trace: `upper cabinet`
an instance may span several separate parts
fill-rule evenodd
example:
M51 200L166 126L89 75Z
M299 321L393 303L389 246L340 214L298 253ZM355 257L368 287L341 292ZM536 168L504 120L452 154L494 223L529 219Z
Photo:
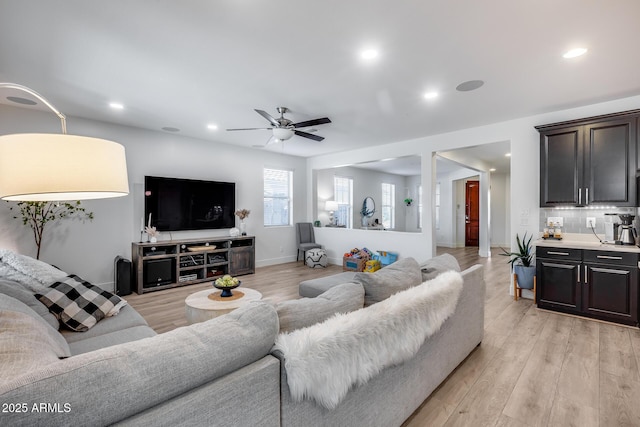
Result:
M637 132L640 109L621 113L535 127L540 133L540 207L605 205L626 206L637 206L636 188L637 154Z

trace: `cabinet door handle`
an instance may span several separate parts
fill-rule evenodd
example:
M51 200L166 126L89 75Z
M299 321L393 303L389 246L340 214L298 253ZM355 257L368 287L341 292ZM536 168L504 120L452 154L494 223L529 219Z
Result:
M562 252L552 251L548 251L547 254L552 255L557 255L568 256L569 254L570 253Z
M585 284L588 284L587 267L585 264L584 269L584 277L585 275L584 280Z
M582 204L581 200L582 188L579 188L579 191L578 204Z
M589 203L589 191L588 187L586 188L585 189L585 205L588 205Z
M622 257L620 256L613 256L597 255L597 258L602 259L620 260L622 260Z
M579 265L578 268L578 275L577 282L580 283L581 281L581 270Z

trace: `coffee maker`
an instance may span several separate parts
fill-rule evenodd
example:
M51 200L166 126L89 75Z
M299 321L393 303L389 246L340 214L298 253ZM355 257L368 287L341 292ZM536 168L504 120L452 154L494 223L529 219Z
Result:
M633 225L633 221L636 215L626 214L617 214L621 221L621 223L618 227L616 241L615 239L615 244L620 245L636 245L637 233Z
M614 213L604 213L604 220L605 234L604 243L614 244L618 237L619 223L618 215Z

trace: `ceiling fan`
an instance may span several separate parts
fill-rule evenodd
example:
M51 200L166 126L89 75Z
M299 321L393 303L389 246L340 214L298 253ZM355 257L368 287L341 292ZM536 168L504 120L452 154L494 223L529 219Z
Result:
M295 123L283 116L290 110L285 107L278 107L277 110L280 114L280 118L275 118L263 110L255 109L255 111L266 119L271 123L272 127L260 128L247 128L227 129L227 131L250 130L272 130L272 136L267 143L267 145L271 142L280 142L290 139L294 134L303 137L317 141L321 141L325 138L297 129L323 124L331 123L330 119L326 117Z

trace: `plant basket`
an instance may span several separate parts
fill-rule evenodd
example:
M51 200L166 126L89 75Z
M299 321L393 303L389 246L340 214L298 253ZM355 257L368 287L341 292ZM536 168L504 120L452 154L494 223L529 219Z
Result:
M534 289L534 279L536 272L536 267L532 266L514 265L513 268L514 272L517 276L518 287L522 289Z

